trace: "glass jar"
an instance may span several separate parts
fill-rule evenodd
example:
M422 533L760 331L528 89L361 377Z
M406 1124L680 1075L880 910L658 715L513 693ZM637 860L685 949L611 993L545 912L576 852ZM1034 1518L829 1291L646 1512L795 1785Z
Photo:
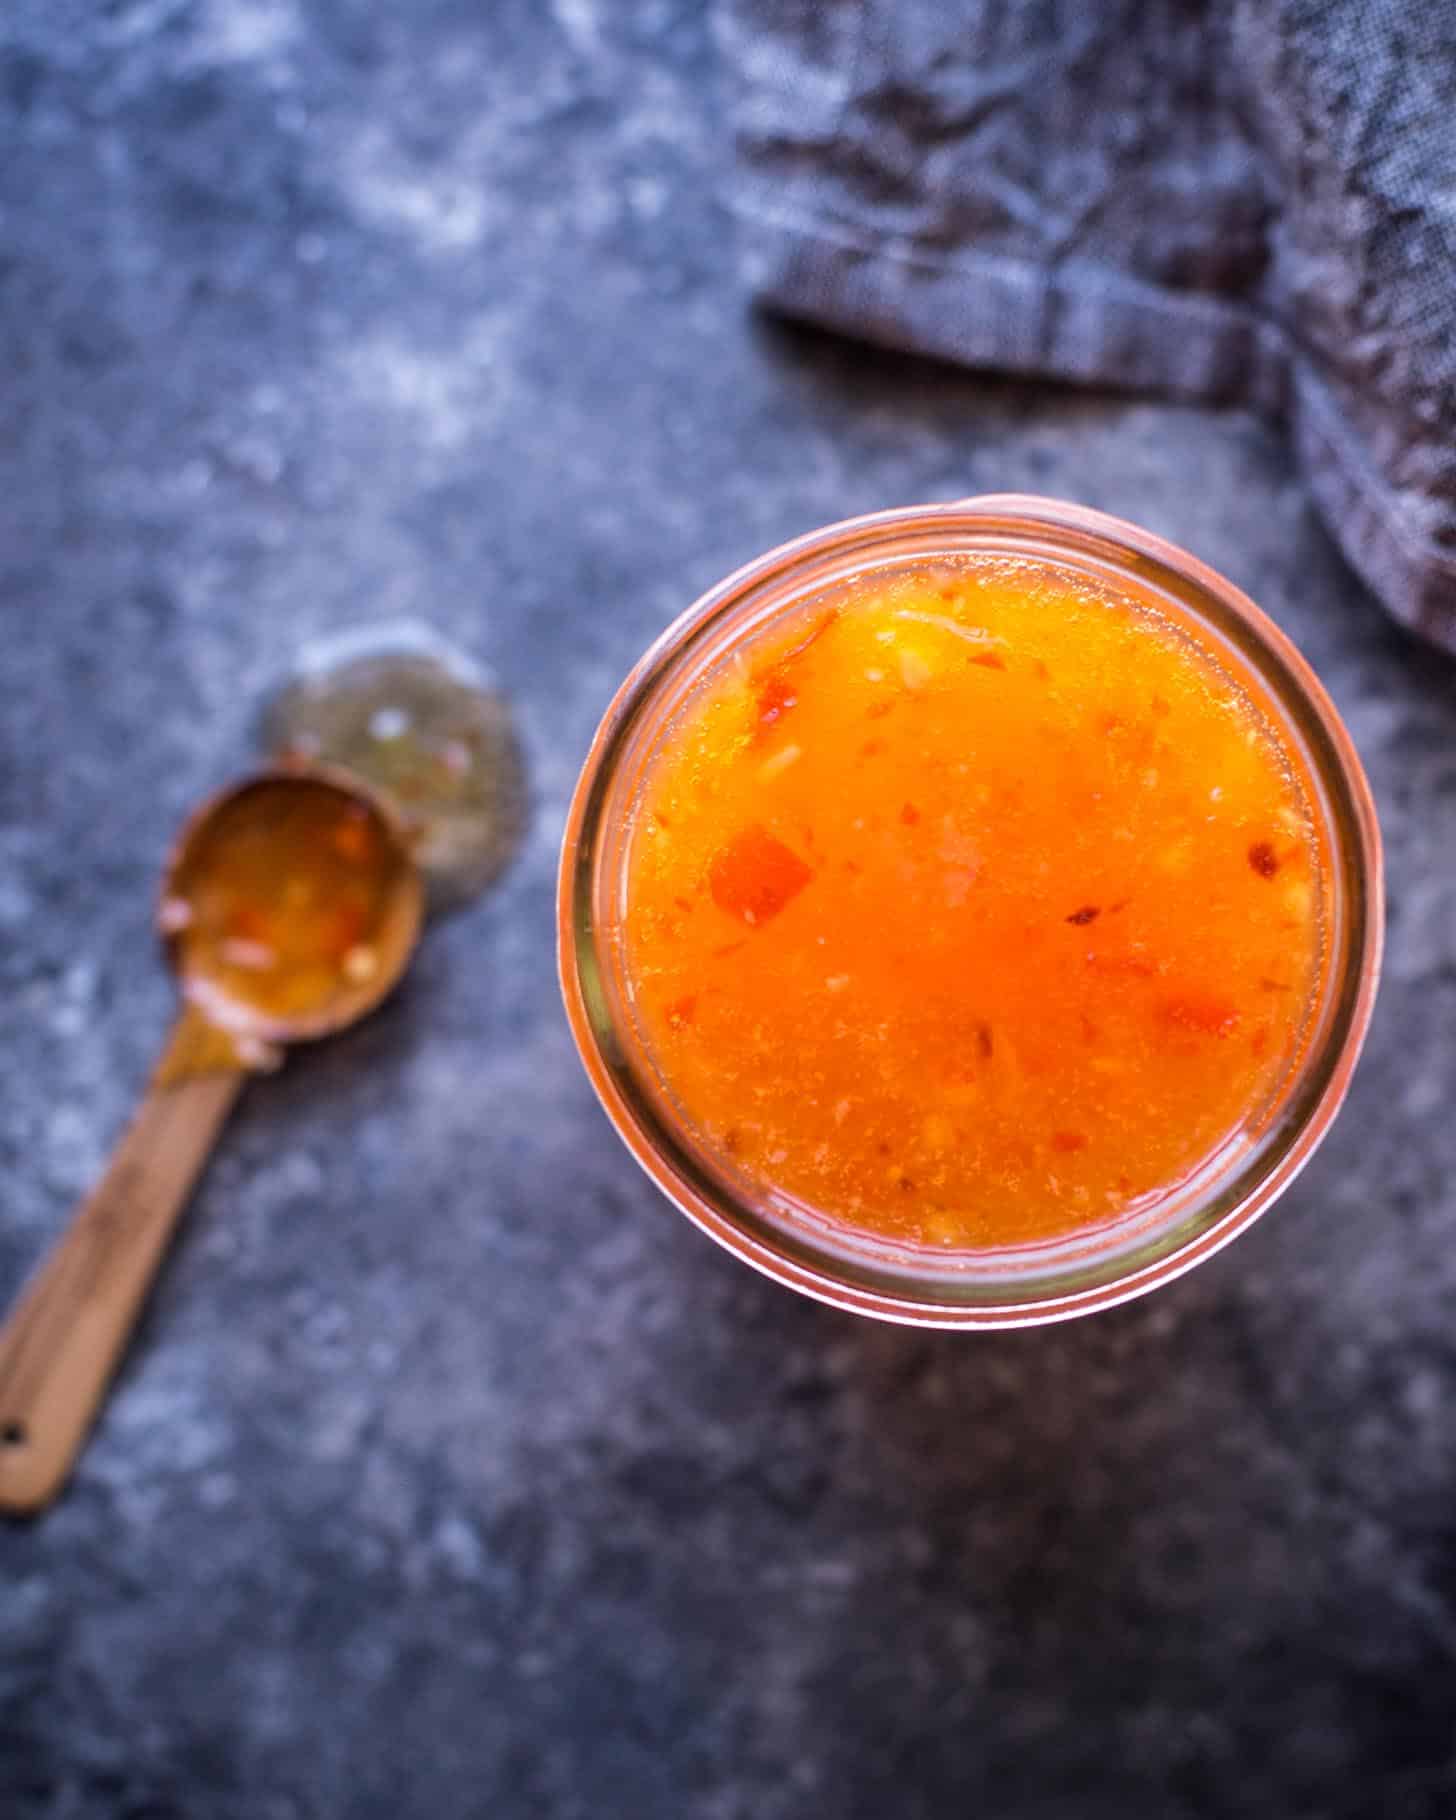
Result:
M1290 640L1227 580L1179 548L1127 522L1055 500L1002 495L874 514L824 528L767 553L711 589L664 633L625 679L597 731L571 804L563 842L558 909L559 966L570 1025L594 1088L622 1139L654 1182L692 1220L739 1258L804 1294L877 1318L936 1326L1007 1326L1065 1319L1124 1301L1172 1279L1230 1242L1288 1187L1320 1142L1346 1093L1371 1016L1384 931L1380 838L1373 800L1353 743L1319 681ZM746 640L807 599L873 572L967 555L1053 561L1145 604L1188 633L1233 677L1274 729L1309 801L1321 866L1324 942L1304 1045L1283 1082L1195 1173L1134 1214L1051 1241L1014 1248L953 1251L916 1246L806 1216L737 1171L676 1109L634 1022L621 947L626 846L637 798L657 743L702 678Z

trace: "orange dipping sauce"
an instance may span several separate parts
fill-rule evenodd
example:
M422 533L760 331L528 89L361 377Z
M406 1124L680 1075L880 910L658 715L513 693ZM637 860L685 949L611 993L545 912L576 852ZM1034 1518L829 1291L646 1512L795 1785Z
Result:
M389 920L402 862L394 839L374 807L325 782L302 779L270 787L266 780L234 796L211 815L205 834L194 838L188 849L190 863L160 907L162 928L177 945L178 963L190 996L210 1018L226 1028L255 1015L280 1021L323 1017L376 977L388 957Z
M1270 724L1208 649L1152 610L1055 564L970 557L865 577L751 636L697 686L649 760L627 847L620 949L638 1029L670 1101L729 1167L833 1222L916 1244L971 1249L1025 1244L1111 1221L1181 1183L1270 1102L1301 1057L1323 941L1321 857L1304 791Z

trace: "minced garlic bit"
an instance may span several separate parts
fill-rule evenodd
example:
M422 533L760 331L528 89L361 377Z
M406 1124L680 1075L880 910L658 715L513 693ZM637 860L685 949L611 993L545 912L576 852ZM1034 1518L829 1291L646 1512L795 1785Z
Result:
M220 944L219 953L224 964L250 971L269 971L277 965L277 955L274 949L263 943L242 938L227 938Z
M778 776L798 760L802 755L802 749L797 745L788 745L760 765L759 774L761 780L767 782Z
M982 629L965 626L943 615L900 608L895 614L896 618L930 625L953 635L968 643L981 647L993 644L1004 644L1003 640L995 639Z
M167 897L160 906L157 919L162 933L176 933L189 927L193 920L193 913L191 907L186 900L176 897Z
M356 944L348 949L343 958L342 970L346 978L354 984L363 984L375 976L379 966L379 957L376 949L366 944Z

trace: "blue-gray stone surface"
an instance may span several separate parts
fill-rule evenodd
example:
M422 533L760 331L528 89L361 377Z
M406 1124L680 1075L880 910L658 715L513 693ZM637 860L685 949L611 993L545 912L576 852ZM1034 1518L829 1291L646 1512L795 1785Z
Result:
M1446 1820L1456 1782L1456 668L1397 633L1332 553L1275 434L1244 416L977 378L754 322L743 309L717 192L724 160L708 21L669 0L8 0L0 29L0 1295L8 1300L95 1174L147 1075L172 1003L148 928L156 869L183 811L246 762L257 701L304 639L361 622L420 616L489 663L516 701L535 794L530 837L502 887L432 933L406 992L373 1021L251 1087L196 1201L120 1382L66 1499L39 1523L0 1527L0 1814L7 1820L436 1820L437 1815L722 1820L1248 1816ZM871 507L1011 487L1064 494L1143 520L1233 575L1297 638L1325 677L1367 759L1385 820L1392 900L1387 977L1366 1057L1341 1123L1281 1207L1226 1253L1151 1300L1061 1328L980 1339L880 1328L802 1301L723 1256L655 1196L605 1125L573 1055L552 977L552 866L569 787L599 712L632 658L706 584L783 536Z

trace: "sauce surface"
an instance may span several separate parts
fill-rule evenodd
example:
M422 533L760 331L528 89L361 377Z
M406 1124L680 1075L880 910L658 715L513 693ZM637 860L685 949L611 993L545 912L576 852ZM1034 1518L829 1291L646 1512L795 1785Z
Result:
M215 1021L227 1026L255 1013L272 1020L313 1019L327 1014L371 983L388 957L382 947L402 861L389 831L371 805L319 780L296 779L254 786L223 804L189 845L187 868L176 876L161 909L162 927L177 945L179 969L187 996Z
M1297 1056L1322 949L1319 856L1305 801L1271 727L1211 655L1153 612L1057 568L971 560L872 577L804 608L740 648L699 685L653 754L629 832L619 953L645 1045L678 1112L735 1170L831 1220L912 1243L971 1248L1028 1243L1106 1221L1181 1181L1270 1098Z

